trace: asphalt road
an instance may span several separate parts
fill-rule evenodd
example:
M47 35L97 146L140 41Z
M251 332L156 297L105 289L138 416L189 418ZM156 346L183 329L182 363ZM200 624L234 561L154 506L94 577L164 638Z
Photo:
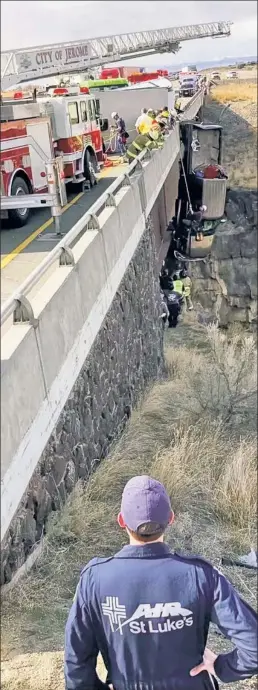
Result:
M1 237L1 299L2 303L13 293L32 271L54 247L60 240L55 231L55 227L49 209L33 211L26 227L14 229L8 228L8 222L2 224ZM64 209L61 218L61 232L65 235L120 174L126 169L127 165L119 165L104 170L99 176L98 185L83 194L68 193L68 204Z

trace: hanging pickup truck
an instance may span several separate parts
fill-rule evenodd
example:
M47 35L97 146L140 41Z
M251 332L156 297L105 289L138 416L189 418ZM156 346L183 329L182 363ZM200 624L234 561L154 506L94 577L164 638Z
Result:
M174 220L176 233L177 243L174 248L182 254L197 258L206 256L209 252L216 226L224 219L227 185L227 176L221 165L222 139L222 129L221 125L202 124L192 121L184 121L180 123L181 155L178 195L176 202L176 215ZM201 209L198 233L194 233L193 211L196 215Z

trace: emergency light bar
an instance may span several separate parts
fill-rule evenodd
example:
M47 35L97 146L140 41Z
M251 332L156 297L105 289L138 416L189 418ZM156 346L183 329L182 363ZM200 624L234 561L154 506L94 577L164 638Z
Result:
M148 81L155 80L162 76L166 76L165 75L161 75L161 70L157 71L148 73L147 72L143 73L138 73L128 76L128 81L132 84L140 83L143 82Z
M80 87L78 86L72 86L68 88L66 87L57 87L53 89L49 90L52 96L71 96L80 95Z

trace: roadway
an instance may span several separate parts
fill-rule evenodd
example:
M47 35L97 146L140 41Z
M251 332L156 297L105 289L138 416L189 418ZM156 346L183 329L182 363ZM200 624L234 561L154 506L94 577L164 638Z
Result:
M29 220L25 227L12 229L8 227L8 221L2 223L1 236L1 300L2 304L15 291L32 271L54 247L61 239L56 235L54 223L49 209L43 209L32 212ZM110 185L116 177L122 174L126 169L127 165L123 164L104 169L99 175L98 185L85 193L68 192L68 204L64 207L61 219L61 231L64 236Z

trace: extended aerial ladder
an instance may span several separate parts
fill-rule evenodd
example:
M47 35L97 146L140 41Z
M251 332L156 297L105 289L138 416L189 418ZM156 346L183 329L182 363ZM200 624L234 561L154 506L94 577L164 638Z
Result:
M89 39L79 42L75 42L48 44L22 49L17 49L1 52L1 89L4 91L24 82L52 76L70 73L78 73L111 62L118 61L155 54L168 53L176 53L180 50L180 42L208 37L217 38L230 36L230 27L232 22L218 22L208 23L138 32Z

